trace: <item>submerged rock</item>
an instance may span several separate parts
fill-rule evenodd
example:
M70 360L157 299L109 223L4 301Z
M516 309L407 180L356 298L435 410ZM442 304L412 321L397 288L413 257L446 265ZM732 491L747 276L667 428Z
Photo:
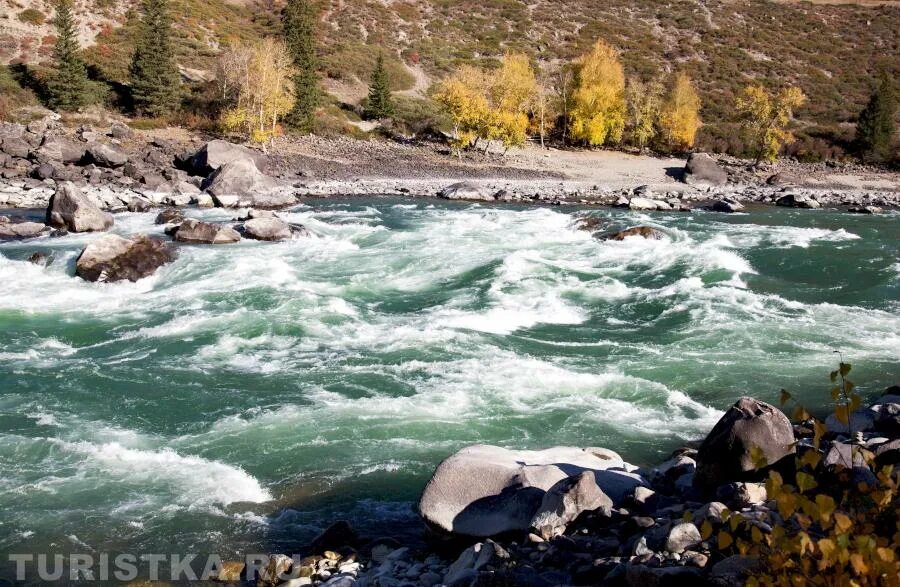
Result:
M665 233L652 227L640 226L601 236L602 240L613 241L621 241L629 237L641 237L654 240L660 240L665 237Z
M592 471L596 485L615 505L623 501L638 486L646 484L642 477L632 472L618 455L604 454L600 456L579 448L560 447L541 451L513 451L489 445L476 445L461 450L441 463L424 491L419 504L420 515L432 527L441 531L470 536L486 537L517 530L528 530L547 493L559 482L586 471Z
M56 192L51 198L47 212L47 224L57 228L63 228L72 232L84 232L103 231L109 229L114 223L112 215L101 210L71 182L65 182L58 185Z
M776 206L810 209L817 209L821 207L820 203L807 194L798 192L788 192L776 200Z
M126 280L133 282L153 274L159 267L175 260L176 254L172 247L159 239L142 235L131 238L126 238L113 234L107 234L96 239L83 250L76 263L76 274L87 281L115 282Z
M769 404L745 396L739 400L723 415L702 443L697 454L697 468L693 479L694 487L708 490L727 483L761 475L759 468L775 464L783 458L795 452L793 429L789 420L781 411ZM762 462L757 462L754 457L757 452Z
M744 205L737 200L731 197L725 197L713 202L711 209L714 211L728 213L733 213L742 211L744 209Z
M0 239L24 239L42 236L49 233L50 228L43 223L31 222L23 222L19 223L7 222L2 222L0 225Z
M494 193L482 186L473 182L460 182L452 185L445 188L437 194L441 198L451 200L495 201Z
M292 238L293 232L289 224L280 219L272 217L263 217L248 220L242 224L239 230L243 236L254 240L273 241L288 240Z
M159 225L166 224L177 224L183 222L185 218L183 212L175 208L166 208L158 213L155 220L155 224Z
M184 220L173 233L174 239L179 242L194 244L228 244L235 243L241 240L240 234L233 229L227 226L208 223L189 218Z

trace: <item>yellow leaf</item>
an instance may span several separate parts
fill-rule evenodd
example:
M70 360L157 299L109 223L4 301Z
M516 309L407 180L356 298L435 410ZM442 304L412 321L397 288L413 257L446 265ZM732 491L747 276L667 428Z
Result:
M834 514L835 526L836 530L841 533L847 533L852 526L852 522L850 518L845 514L841 512L837 512Z
M792 397L792 396L787 390L783 389L782 389L780 393L780 405L783 405L782 406L788 402Z
M876 549L876 551L878 556L882 561L887 562L893 562L895 558L895 554L893 550L889 548L880 547Z
M812 469L815 469L821 461L822 456L818 451L812 450L807 450L804 454L800 461L801 465L806 466Z
M816 449L819 449L820 444L823 437L827 432L827 428L825 424L817 420L814 423L814 445Z
M853 411L857 410L861 404L861 396L855 393L850 395L850 410Z
M829 496L822 494L818 494L815 499L822 525L830 525L831 517L836 507L834 499Z
M757 446L752 446L750 449L750 457L751 461L756 469L760 469L765 467L768 465L768 461L763 450Z
M729 520L729 524L732 532L736 531L738 527L744 519L741 514L734 514Z
M847 405L838 405L835 409L835 415L838 420L845 425L849 425L849 409Z
M840 362L840 376L844 376L848 375L851 370L851 364L842 362L841 364Z
M799 422L805 421L811 418L811 416L805 408L801 406L797 406L794 410L792 416L795 421L801 421Z
M818 485L813 476L808 474L804 472L798 472L796 475L797 486L801 492L806 492L814 488Z
M751 528L751 538L754 543L760 543L763 539L763 535L761 531L756 525Z
M865 575L869 572L869 568L864 559L860 554L855 553L850 556L850 561L853 568L857 575Z
M701 535L701 539L705 541L709 539L713 532L713 527L709 520L706 520L701 526L700 531Z
M723 530L719 532L717 537L718 547L719 550L724 550L733 544L733 539L731 535Z
M837 545L835 544L833 540L825 538L818 541L817 545L822 554L822 559L819 568L823 569L833 565L836 560Z

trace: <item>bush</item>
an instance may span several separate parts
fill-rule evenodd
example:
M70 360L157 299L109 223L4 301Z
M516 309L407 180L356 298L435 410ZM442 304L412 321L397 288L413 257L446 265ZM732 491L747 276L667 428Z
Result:
M32 8L28 8L18 14L18 19L23 22L36 26L42 25L46 20L46 16L39 10Z
M427 98L418 98L399 95L394 97L394 105L395 113L393 118L394 130L402 134L416 136L435 134L449 133L451 129L451 123L447 116L436 102Z

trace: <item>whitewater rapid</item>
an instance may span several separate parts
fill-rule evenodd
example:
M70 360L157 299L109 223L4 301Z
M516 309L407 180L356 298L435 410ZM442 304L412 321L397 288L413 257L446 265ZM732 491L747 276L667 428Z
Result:
M337 509L371 525L387 518L408 525L414 517L410 505L437 461L461 446L480 441L530 449L561 444L607 446L638 462L651 460L708 431L725 407L743 393L774 401L780 387L789 387L816 409L824 406L828 370L838 349L856 365L855 380L869 394L900 377L900 280L896 216L863 219L829 212L764 211L741 215L592 211L617 228L645 224L664 229L667 239L602 242L574 225L580 211L371 199L311 202L283 214L317 235L287 242L181 247L179 260L139 283L90 284L71 275L78 252L96 235L75 235L32 243L0 243L0 467L0 551L73 540L95 547L154 546L170 539L195 549L235 549L307 538ZM117 215L115 232L163 234L150 213ZM54 255L45 269L24 260L37 248ZM231 212L213 210L188 213L207 220L229 220Z

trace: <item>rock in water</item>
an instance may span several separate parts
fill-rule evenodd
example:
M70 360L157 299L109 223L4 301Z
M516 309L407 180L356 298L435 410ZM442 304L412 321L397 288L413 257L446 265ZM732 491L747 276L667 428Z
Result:
M133 282L153 274L159 267L175 260L176 252L172 247L159 239L141 235L129 239L113 234L107 234L96 239L83 250L76 263L76 274L86 280L91 281L114 282L126 280Z
M222 140L214 140L209 142L188 159L187 164L196 174L206 176L227 164L239 160L248 160L253 162L258 171L266 171L268 164L268 160L264 153Z
M128 161L127 155L123 152L109 145L100 143L89 146L87 153L90 160L96 165L101 167L116 168L124 166Z
M202 222L194 219L188 219L183 221L174 233L174 239L179 242L195 244L228 244L235 243L241 240L240 234L230 227Z
M0 239L26 239L41 236L49 232L49 228L44 223L28 222L15 223L8 222L4 223L0 223Z
M183 222L185 218L184 217L183 212L175 208L167 208L159 212L155 220L155 224L159 225L164 224L175 224Z
M293 232L288 224L280 219L272 217L268 218L263 217L247 220L242 226L242 235L253 240L274 241L287 240L292 238Z
M585 512L600 510L606 516L610 515L613 504L612 500L598 487L594 471L585 471L580 474L560 481L544 495L542 502L534 516L531 526L538 532L543 539L549 540L564 533L567 526Z
M62 182L57 188L55 194L51 197L47 213L47 224L57 228L63 228L72 232L81 232L104 231L111 227L114 223L112 215L102 211L75 186L70 182Z
M445 188L438 193L438 197L451 200L495 201L494 194L489 190L473 182L461 182L449 186Z
M615 505L620 503L639 486L647 484L640 476L627 470L627 466L617 455L607 454L600 456L579 448L560 447L541 451L513 451L494 446L478 445L462 449L441 463L424 491L419 504L420 515L432 527L441 531L469 536L486 537L509 531L523 531L529 528L548 491L561 481L586 471L593 471L595 484Z
M602 236L602 240L613 241L621 241L629 237L642 237L647 239L660 240L664 238L665 234L661 231L651 227L643 226L639 226L614 233Z
M751 480L762 475L757 469L759 465L768 466L795 452L793 429L789 420L781 411L769 404L744 396L726 412L701 444L696 458L697 466L693 481L694 486L706 490L734 481ZM762 460L758 464L755 456Z
M817 209L821 207L820 203L807 194L796 192L788 192L776 200L776 206L789 207L808 209Z
M686 184L694 185L720 186L726 184L728 179L727 174L710 155L703 153L695 153L690 155L686 163L683 180Z
M717 200L712 204L711 209L718 212L731 213L739 212L744 209L744 205L737 200L731 197L724 197L724 198Z
M296 204L296 198L290 193L284 190L276 180L261 173L251 159L239 159L223 165L216 171L208 177L203 186L208 193L213 196L218 207L230 207L280 208Z
M659 202L658 201L642 197L634 197L629 200L629 209L637 211L654 211L659 209Z

